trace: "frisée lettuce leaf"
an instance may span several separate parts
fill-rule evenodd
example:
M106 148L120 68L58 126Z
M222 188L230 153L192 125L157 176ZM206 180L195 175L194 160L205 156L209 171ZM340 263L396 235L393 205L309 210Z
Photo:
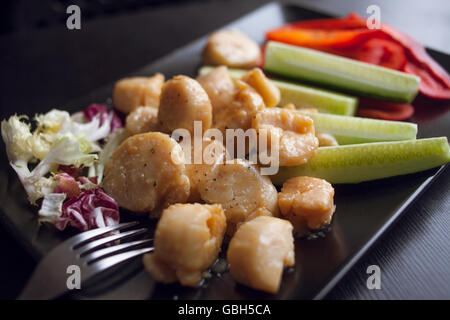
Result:
M77 167L87 167L92 166L97 158L97 154L91 154L92 148L91 141L87 140L84 134L76 137L71 131L61 132L67 119L64 113L58 113L54 110L41 117L36 117L37 125L36 130L32 133L30 124L24 121L29 119L25 116L12 115L8 120L3 120L1 124L1 130L10 164L17 174L28 195L29 201L33 204L40 198L53 189L55 182L53 177L45 177L50 172L56 170L59 165L71 165ZM41 160L34 169L30 172L29 165L37 160Z

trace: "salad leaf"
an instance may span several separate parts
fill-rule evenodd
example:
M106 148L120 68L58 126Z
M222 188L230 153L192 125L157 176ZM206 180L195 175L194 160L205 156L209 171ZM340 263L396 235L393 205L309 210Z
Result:
M97 177L79 177L78 180L81 183L80 188L83 190L88 190L97 188L99 186L97 182Z
M102 181L104 168L108 159L112 156L113 153L116 149L129 135L127 131L123 128L121 128L112 134L111 134L99 155L99 159L96 168L95 172L90 173L90 176L97 176L98 182L99 184Z
M33 135L35 138L46 141L51 145L53 143L62 135L70 133L78 137L83 137L90 142L94 142L105 138L110 134L112 121L115 115L117 117L113 111L94 114L90 117L83 117L83 120L79 117L71 117L69 113L61 110L54 109L45 114L35 116L34 119L36 121L37 127ZM89 121L83 121L87 119ZM42 159L42 157L37 158Z
M83 137L88 141L93 142L106 138L109 135L111 126L110 126L113 115L108 115L110 121L104 121L102 125L101 121L100 116L95 116L90 122L84 123L75 122L75 121L71 122L61 129L61 133L71 133L76 136Z
M68 112L56 109L53 109L45 114L35 115L34 119L37 123L37 127L36 132L43 133L56 133L61 130L64 125L71 122L71 118Z
M52 176L48 178L44 177L39 178L38 180L32 183L27 180L27 178L21 180L22 183L27 193L29 200L31 204L36 204L36 201L41 198L48 194L53 192L57 184L56 179Z
M83 191L79 196L68 199L62 206L62 213L58 220L55 223L55 227L63 231L68 225L83 231L89 230L95 228L115 225L119 223L119 209L117 204L114 199L107 195L101 188L97 187L98 188Z
M41 160L45 157L50 150L52 145L56 138L56 134L47 134L34 132L30 138L29 139L28 143L32 153L35 158Z
M93 154L89 154L92 148L91 142L87 141L83 136L77 137L69 132L62 135L60 129L71 120L68 117L68 113L53 110L44 115L35 117L37 124L36 130L32 133L30 124L24 121L28 117L13 115L7 120L3 120L1 124L2 137L6 145L6 149L10 164L17 174L28 195L29 201L33 204L40 198L53 191L56 182L54 177L45 177L48 173L57 169L59 165L72 165L76 167L93 165L95 159L97 159L97 155ZM29 163L37 159L41 160L37 166L30 173Z
M53 143L60 137L59 133L63 127L68 125L72 121L68 112L54 109L45 114L35 115L34 119L37 126L29 140L29 143L32 150L33 154L37 159L42 160L47 154L50 150Z
M20 120L28 118L25 116L21 116L13 115L7 120L2 120L1 127L2 137L5 144L8 157L11 162L15 163L19 161L23 164L28 162L34 158L34 156L30 147L30 143L29 141L32 136L30 129L30 125Z
M59 165L58 170L57 168L58 172L60 172L65 173L75 178L76 178L82 174L82 168L75 168L74 166L68 165L70 166L63 165Z
M123 127L122 121L118 115L113 111L109 109L106 104L91 103L83 112L84 116L88 121L92 121L96 116L100 116L100 125L106 122L110 122L110 132L113 133L118 129ZM110 115L113 117L110 119Z
M93 104L78 117L71 117L69 113L65 111L54 109L44 114L36 115L33 119L37 128L31 132L31 126L26 116L13 115L7 120L3 120L1 124L1 130L10 164L17 174L26 192L31 203L35 204L37 200L51 193L64 193L71 197L76 196L83 190L90 190L99 186L91 180L84 183L64 174L56 174L62 168L70 168L76 170L77 174L82 173L78 168L89 168L90 176L96 176L97 166L96 161L99 157L95 153L103 150L97 142L110 136L111 131L123 126L119 117L104 105ZM120 134L108 139L109 145L99 170L101 177L95 181L100 182L103 174L103 166L107 159L106 156L111 154L110 148L116 140L125 131L121 129ZM38 160L40 160L31 172L29 164Z
M86 167L93 165L95 159L97 159L97 154L89 154L90 150L90 143L82 138L78 138L70 134L66 134L58 139L52 146L51 150L48 153L45 158L40 161L38 165L34 168L29 177L25 178L29 181L32 182L36 181L51 171L57 169L58 165L72 165L75 167L85 166Z
M49 193L44 196L41 208L38 213L40 222L46 222L55 223L61 217L62 213L62 207L63 203L66 198L66 194L62 193Z
M40 144L40 141L31 134L29 124L22 121L23 119L27 119L27 117L14 115L7 120L2 120L1 127L2 137L5 143L8 157L10 161L10 165L14 169L26 191L30 202L34 204L36 200L42 197L47 193L53 190L55 183L52 177L46 178L43 176L37 176L31 184L28 180L31 174L28 166L29 162L33 161L37 158L35 154L36 150L41 148L37 148L35 144Z
M69 198L80 195L81 189L79 184L75 179L75 178L66 173L56 174L55 179L57 182L56 186L54 190L55 193L65 193Z

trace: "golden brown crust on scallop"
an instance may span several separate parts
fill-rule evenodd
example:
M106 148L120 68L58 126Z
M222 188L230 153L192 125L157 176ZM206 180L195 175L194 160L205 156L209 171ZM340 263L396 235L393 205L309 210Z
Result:
M314 230L329 224L335 210L334 199L334 190L331 184L322 179L310 177L296 177L288 180L284 183L281 191L278 195L278 200L281 216L289 220L293 224L295 232L300 235L304 235L310 229Z
M105 166L105 177L102 184L105 191L115 199L120 207L137 212L147 212L157 209L166 207L171 204L186 201L189 195L189 180L185 173L184 159L181 147L168 135L157 132L152 132L132 136L126 139L115 151Z
M220 205L188 204L175 204L164 210L156 228L154 242L154 252L144 256L144 264L147 270L156 281L166 283L178 281L183 285L190 286L196 286L202 280L202 274L215 260L220 250L226 226L225 216Z
M236 68L249 68L258 66L261 60L261 51L257 43L252 40L238 30L221 30L213 33L208 38L207 43L203 51L203 61L205 65L224 65Z
M161 91L164 81L164 76L160 72L151 77L135 77L120 79L115 85L113 92L113 103L115 108L123 113L128 114L140 106L147 106L158 107Z
M199 83L195 80L186 76L179 75L166 82L162 90L158 118L163 131L169 133L177 129L183 128L188 130L191 134L194 133L194 121L202 121L202 132L211 127L212 119L212 108L210 100L206 92Z
M279 288L284 267L295 265L294 252L294 243L292 233L292 226L290 222L282 219L266 216L261 216L242 224L238 229L231 240L227 252L227 259L230 265L230 272L233 278L238 282L252 288L265 291L271 293L276 293Z
M141 106L131 112L126 118L126 130L132 135L149 132L159 131L158 118L157 116L158 112L158 108L155 107Z

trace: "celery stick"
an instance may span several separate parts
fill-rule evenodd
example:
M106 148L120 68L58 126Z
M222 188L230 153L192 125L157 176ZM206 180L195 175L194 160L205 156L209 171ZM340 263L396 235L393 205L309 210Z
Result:
M319 148L317 155L304 165L289 167L281 167L278 173L271 177L274 184L282 185L287 179L298 176L309 176L322 178L334 184L343 183L356 183L422 171L446 164L450 161L450 148L446 137L433 138L391 142L382 142Z
M266 49L264 70L275 74L319 84L371 97L388 100L406 102L410 103L418 93L418 89L420 78L412 75L386 68L314 50L285 44L276 42L268 42Z
M320 112L345 115L354 115L357 105L358 100L354 97L325 90L297 84L291 82L276 80L272 79L273 83L279 88L281 95L280 105L284 105L292 102L297 108L317 108ZM246 72L246 70L229 68L229 72L232 77L238 79ZM209 73L214 67L208 66L203 66L199 71L200 76L201 75Z
M307 113L314 121L316 131L330 134L334 136L340 145L363 143L388 141L407 140L415 139L417 134L417 124L405 122L395 121L378 120L366 118L354 117L320 113Z
M292 103L299 109L304 108L317 108L319 112L351 116L355 114L358 101L357 98L324 90L296 84L284 81L272 80L279 89L281 94L280 106Z

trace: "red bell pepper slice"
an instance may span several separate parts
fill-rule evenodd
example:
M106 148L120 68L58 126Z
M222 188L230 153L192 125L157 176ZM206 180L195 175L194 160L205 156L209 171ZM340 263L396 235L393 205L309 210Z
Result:
M290 27L287 27L267 32L266 37L270 40L301 46L310 47L335 47L353 45L356 41L357 37L366 34L366 30L332 30L310 29L298 29Z
M373 64L379 65L385 67L397 70L401 70L405 65L407 61L404 51L402 46L393 41L384 39L373 38L368 40L359 47L355 51L354 57L358 60Z
M450 100L450 89L440 78L436 79L430 71L424 68L419 67L416 63L409 62L405 65L404 70L405 72L419 76L421 79L419 86L419 91L424 95L430 98L438 100Z
M388 120L393 120L398 121L405 120L411 117L414 113L414 107L409 104L403 104L384 101L375 100L366 98L359 98L359 105L357 113L358 116Z
M386 24L382 24L382 30L403 46L409 55L411 55L411 59L418 64L421 68L425 68L432 74L433 78L437 79L441 81L450 89L450 76L448 72L437 63L434 59L430 57L426 51L425 47L417 41L406 34Z

